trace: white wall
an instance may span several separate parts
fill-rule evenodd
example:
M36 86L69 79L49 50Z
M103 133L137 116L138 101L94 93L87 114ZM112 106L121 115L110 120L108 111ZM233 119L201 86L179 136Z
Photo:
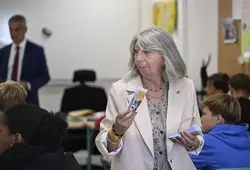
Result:
M71 1L67 0L44 0L40 1L32 0L1 0L0 11L0 40L10 44L11 41L9 35L7 23L10 16L19 13L23 14L27 17L29 30L28 31L28 37L37 42L45 47L46 51L49 68L53 79L71 79L73 70L81 68L94 68L97 72L99 78L118 78L127 72L127 64L129 57L129 44L133 36L139 29L139 23L138 0L75 0ZM42 26L46 26L52 30L53 34L51 38L44 38L41 33Z
M41 1L27 0L1 0L0 13L0 20L5 19L0 24L0 40L10 41L7 25L7 21L10 15L21 12L27 16L29 28L28 36L37 42L45 46L51 74L53 79L70 78L73 70L79 68L96 68L99 78L118 78L124 74L127 70L127 64L129 56L128 49L131 39L136 32L152 25L153 17L152 13L153 9L153 3L162 0L76 0L72 1L64 0L45 0ZM178 34L173 35L174 39L187 66L188 70L188 74L194 81L197 88L200 89L200 78L199 71L202 58L207 58L208 54L212 53L212 60L208 70L209 74L217 72L218 58L217 40L218 34L217 26L218 20L218 0L179 0L178 9ZM53 32L53 36L47 40L42 36L40 31L43 26L48 26Z
M188 4L187 5L188 11L187 18L188 16L187 22L187 26L188 30L187 34L187 38L185 42L188 47L188 56L187 60L188 74L194 81L197 89L200 89L201 85L200 76L200 68L202 59L207 59L208 55L211 54L212 58L211 62L207 70L209 75L218 71L218 0L187 0Z

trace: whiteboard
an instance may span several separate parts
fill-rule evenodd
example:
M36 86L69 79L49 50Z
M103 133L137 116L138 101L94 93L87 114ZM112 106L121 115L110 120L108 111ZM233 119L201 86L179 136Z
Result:
M71 79L73 71L77 69L88 69L86 68L95 69L99 78L119 78L127 72L127 68L129 57L129 45L132 38L139 31L139 21L138 0L75 0L71 1L67 0L45 0L41 1L27 0L1 0L0 11L0 41L7 43L11 43L8 27L8 20L11 15L20 13L26 16L28 23L28 30L27 37L32 40L44 46L46 53L49 69L52 79ZM41 31L44 26L48 28L52 31L52 36L47 38L42 35Z

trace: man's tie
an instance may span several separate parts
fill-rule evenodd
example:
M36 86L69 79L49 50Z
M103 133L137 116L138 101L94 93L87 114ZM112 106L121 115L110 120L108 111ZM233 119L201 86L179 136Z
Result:
M13 81L17 81L18 75L19 61L19 46L17 46L16 49L16 55L15 55L13 67L12 72L11 78Z

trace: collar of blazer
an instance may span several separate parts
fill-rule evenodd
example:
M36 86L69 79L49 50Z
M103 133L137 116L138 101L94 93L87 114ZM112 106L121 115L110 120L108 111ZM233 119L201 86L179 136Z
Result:
M179 123L181 122L175 121L172 120L176 119L180 119L181 121L181 114L183 109L182 104L183 98L179 97L182 89L185 88L185 84L183 80L184 78L177 80L176 81L169 84L168 103L167 129L166 130L167 134L172 133L173 133L178 130L178 126L175 125ZM154 147L153 142L152 127L148 109L147 101L146 96L137 110L137 114L135 118L135 122L140 133L146 145L150 151L153 157L154 157ZM139 76L134 76L136 77L128 78L128 79L126 87L127 94L127 102L131 101L134 92L136 88L144 86L142 84L141 77ZM173 143L169 141L167 144L168 152L171 150Z

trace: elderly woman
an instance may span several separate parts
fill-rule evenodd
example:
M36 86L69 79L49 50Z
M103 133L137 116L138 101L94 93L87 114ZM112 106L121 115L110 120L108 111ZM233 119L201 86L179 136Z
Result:
M160 28L152 27L141 32L135 36L131 43L131 48L130 71L124 78L113 84L109 96L108 104L106 112L106 117L101 123L100 133L96 138L96 144L100 152L106 156L112 156L112 161L111 170L118 170L194 170L195 168L189 156L188 151L195 154L199 153L203 144L203 139L202 134L195 136L182 131L189 128L193 125L201 126L196 97L196 92L192 81L186 77L186 67L183 61L172 38ZM136 88L143 87L149 90L136 112L126 109L131 99ZM173 143L167 136L177 132L181 132L181 137L177 138Z

